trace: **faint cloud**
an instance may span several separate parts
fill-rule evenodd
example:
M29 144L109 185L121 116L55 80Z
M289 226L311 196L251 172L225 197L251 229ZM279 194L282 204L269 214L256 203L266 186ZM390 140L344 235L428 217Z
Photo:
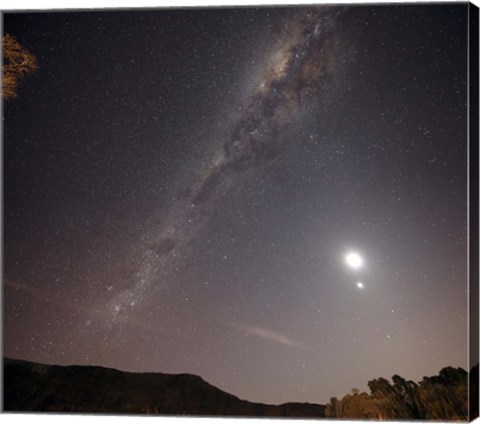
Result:
M27 284L23 282L13 280L7 278L3 280L4 288L11 289L18 292L22 292L36 298L38 300L57 305L63 307L71 309L81 310L81 311L86 309L71 302L67 302L64 298L57 295L46 295L46 291Z
M242 332L246 333L246 335L254 335L265 340L273 341L286 346L297 348L297 349L308 350L308 347L301 343L293 340L283 334L276 332L263 328L255 326L251 326L233 323L231 323L232 328Z
M12 288L12 289L24 291L33 294L39 294L40 292L39 290L18 281L14 281L7 278L3 280L3 283L4 287Z

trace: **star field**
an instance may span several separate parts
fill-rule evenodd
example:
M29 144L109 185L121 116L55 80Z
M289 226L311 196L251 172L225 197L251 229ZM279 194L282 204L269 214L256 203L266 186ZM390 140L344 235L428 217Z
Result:
M356 387L364 390L369 379L399 374L414 381L448 366L467 367L467 4L440 5L150 10L4 14L4 31L15 36L38 60L38 70L21 83L18 98L4 104L4 356L45 363L99 365L125 370L197 374L213 385L247 400L268 403L295 401L323 403Z

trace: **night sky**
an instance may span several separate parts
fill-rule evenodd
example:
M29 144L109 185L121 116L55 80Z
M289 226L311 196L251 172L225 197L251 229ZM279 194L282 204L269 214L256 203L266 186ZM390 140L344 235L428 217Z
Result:
M369 379L397 374L417 381L447 366L467 366L467 4L381 6L154 10L3 14L4 31L11 34L38 59L38 71L22 80L16 99L3 103L4 220L3 320L4 356L45 363L99 365L125 370L197 374L213 385L247 400L270 403L301 401L323 403L356 387L364 390Z

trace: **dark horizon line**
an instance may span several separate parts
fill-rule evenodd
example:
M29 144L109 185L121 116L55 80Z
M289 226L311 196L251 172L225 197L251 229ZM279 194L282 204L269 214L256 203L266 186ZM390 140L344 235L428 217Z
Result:
M39 362L5 356L2 356L3 360L2 365L2 370L5 366L5 361L14 361L43 366L49 366L63 368L71 367L78 368L94 368L113 371L126 374L143 375L183 376L191 376L199 379L212 387L225 393L235 397L240 400L267 406L279 406L291 404L316 405L325 406L328 402L324 404L322 403L299 401L294 400L281 403L268 403L255 401L242 398L234 394L216 386L208 381L203 377L201 375L187 372L171 373L159 371L128 371L112 367L101 365L85 365L75 364L63 365L52 363ZM479 362L470 367L472 368L466 370L462 367L458 366L458 367L447 365L441 368L438 373L442 370L449 367L459 369L465 371L468 375L468 380L473 369L480 366ZM392 376L386 379L391 379L395 376L402 376L399 374L394 373ZM385 378L381 376L371 377L372 379ZM429 378L433 376L422 376L422 378ZM419 383L423 380L419 380L414 383Z
M200 379L200 380L213 388L236 398L241 401L255 404L265 406L277 407L295 404L296 405L316 405L324 407L327 404L301 401L289 401L281 403L268 403L255 401L242 398L215 385L206 380L200 375L186 372L174 373L169 373L158 371L127 371L116 368L99 365L80 365L76 364L64 365L44 363L4 356L3 357L2 369L5 367L5 361L21 362L28 364L50 367L67 368L93 368L112 371L125 374L142 375L182 376L188 376Z

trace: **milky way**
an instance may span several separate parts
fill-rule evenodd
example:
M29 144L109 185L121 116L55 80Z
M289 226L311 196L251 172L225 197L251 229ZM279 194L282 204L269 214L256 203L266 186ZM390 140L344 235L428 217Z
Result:
M240 184L242 174L260 166L274 157L279 133L290 118L294 110L302 106L302 102L321 96L327 85L325 78L334 72L340 55L341 37L335 27L335 15L339 13L320 8L315 11L295 13L288 26L279 34L280 42L275 46L274 61L270 64L239 118L233 125L220 151L214 154L215 159L194 185L182 193L163 219L163 224L154 230L157 235L144 254L130 288L115 295L108 303L106 309L95 310L93 316L99 316L107 326L112 326L134 307L140 307L147 297L151 285L168 284L168 272L174 264L177 254L187 249L192 240L207 223L216 205L232 186Z

